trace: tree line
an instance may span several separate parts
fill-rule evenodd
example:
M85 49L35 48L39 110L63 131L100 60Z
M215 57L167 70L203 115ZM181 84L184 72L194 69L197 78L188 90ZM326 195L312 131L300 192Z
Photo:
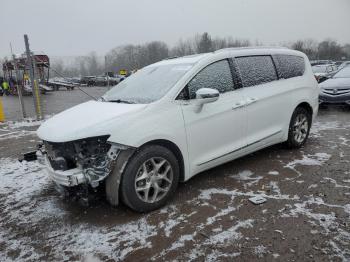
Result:
M178 57L200 53L211 52L223 48L238 47L259 46L264 45L258 41L252 42L248 39L235 39L231 37L224 38L220 37L213 38L208 33L198 34L191 38L180 40L172 47L161 41L153 41L148 43L135 45L131 44L119 46L111 50L105 55L104 59L100 59L94 51L85 56L75 58L73 63L65 66L62 60L57 60L52 63L53 73L54 76L56 71L65 76L75 76L98 75L108 71L112 71L117 72L121 69L132 70L141 68L145 66L170 57ZM304 52L308 56L310 60L350 60L350 44L342 45L335 40L331 39L326 39L320 42L310 39L298 40L294 42L281 44L281 45Z

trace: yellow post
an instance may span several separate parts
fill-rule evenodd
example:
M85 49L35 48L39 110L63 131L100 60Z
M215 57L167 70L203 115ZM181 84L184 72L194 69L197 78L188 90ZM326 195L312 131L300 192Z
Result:
M4 122L5 120L5 116L3 108L2 99L0 96L0 122Z
M42 118L41 101L40 102L39 88L36 80L34 80L34 85L35 89L33 95L35 95L37 103L36 104L37 108L36 109L39 119L37 120L41 120Z

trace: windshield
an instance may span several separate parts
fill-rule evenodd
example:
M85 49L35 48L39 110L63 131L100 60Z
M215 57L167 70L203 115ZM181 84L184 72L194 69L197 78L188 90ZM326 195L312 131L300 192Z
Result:
M345 67L345 68L341 70L332 77L335 78L350 78L350 66L349 66Z
M189 71L193 64L170 64L156 65L156 64L144 68L138 71L115 86L102 97L106 101L132 103L151 103L163 97L180 79L185 73Z

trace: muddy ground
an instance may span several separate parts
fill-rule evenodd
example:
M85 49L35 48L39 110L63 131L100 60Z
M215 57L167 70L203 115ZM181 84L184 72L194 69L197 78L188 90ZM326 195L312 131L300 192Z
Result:
M77 201L64 198L54 190L54 185L45 174L41 163L19 163L16 158L21 152L32 149L36 145L35 124L20 122L0 124L0 261L9 261L174 261L350 261L350 110L329 108L321 111L305 147L299 150L289 151L279 144L200 174L189 181L180 185L175 196L166 207L148 214L137 214L122 206L113 209L104 201L103 191L94 195L89 207L85 207ZM260 205L251 204L247 199L257 195L265 197L267 201Z

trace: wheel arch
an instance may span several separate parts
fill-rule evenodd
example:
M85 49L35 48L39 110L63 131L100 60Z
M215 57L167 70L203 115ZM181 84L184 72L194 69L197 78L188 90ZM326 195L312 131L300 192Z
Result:
M298 104L295 109L300 107L305 109L306 110L311 114L311 119L313 116L313 109L311 105L307 102L302 102Z
M152 140L145 143L141 146L139 147L141 148L150 145L157 145L165 147L173 153L177 159L179 163L180 173L179 181L181 182L185 181L185 165L183 155L179 147L174 143L168 140L164 139L155 139L157 140Z

